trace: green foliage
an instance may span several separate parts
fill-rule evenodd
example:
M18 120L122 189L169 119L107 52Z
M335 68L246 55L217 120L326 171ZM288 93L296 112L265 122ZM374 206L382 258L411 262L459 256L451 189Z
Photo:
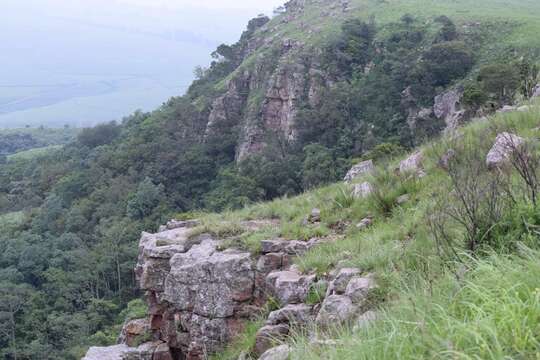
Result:
M454 80L459 79L466 75L471 69L474 63L473 56L470 50L464 42L456 41L450 41L434 44L423 56L424 66L429 83L435 86L446 86Z
M150 178L146 178L143 182L140 183L136 191L127 202L127 215L133 219L142 219L151 214L158 205L164 201L164 189L163 185L155 185Z
M98 125L92 128L87 128L82 130L77 136L77 140L82 146L86 146L92 148L99 146L105 145L110 143L118 137L120 133L120 127L114 121L109 123L105 124Z
M512 64L502 63L496 63L494 64L486 65L480 68L478 79L482 84L485 91L493 95L496 100L501 103L508 102L512 100L520 84L519 69Z
M303 183L305 188L311 188L327 184L336 180L337 178L335 163L331 151L323 146L315 144L311 144L304 148L305 158L303 166Z
M464 103L469 106L476 107L483 105L488 100L488 96L481 85L476 82L470 82L464 87L463 100Z

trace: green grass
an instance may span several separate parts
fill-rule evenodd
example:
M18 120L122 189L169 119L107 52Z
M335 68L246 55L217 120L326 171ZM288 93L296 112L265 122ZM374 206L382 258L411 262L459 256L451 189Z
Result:
M20 161L31 160L48 154L49 152L61 149L64 146L60 145L49 145L51 146L41 147L19 152L8 156L8 161Z
M540 108L536 107L529 111L494 115L486 122L474 122L459 130L460 135L454 138L442 137L424 145L426 176L420 180L393 173L399 159L377 162L377 175L368 178L381 192L363 200L351 198L349 185L336 184L314 190L293 198L285 198L219 215L205 215L212 223L235 222L252 219L280 219L282 225L250 233L244 233L229 244L258 252L260 240L278 237L301 240L316 236L329 236L336 240L318 246L295 260L304 272L314 271L323 276L337 266L353 266L376 275L380 288L370 305L381 314L380 320L367 329L356 333L346 326L333 333L339 345L328 347L314 347L301 335L293 337L293 359L540 359L540 240L538 235L521 236L517 227L509 236L502 234L501 241L514 242L513 250L496 253L492 251L475 258L463 252L464 263L456 263L454 259L440 255L428 222L437 202L446 198L451 188L447 174L436 166L440 155L450 148L456 149L458 156L477 156L483 161L497 134L503 131L510 131L528 139L539 139ZM252 345L254 328L245 333L242 344L235 343L227 349L226 354L238 354ZM321 210L322 224L310 225L303 221L315 206ZM358 230L354 225L368 215L374 218L374 224L368 229ZM311 289L309 302L315 304L321 301L321 289ZM398 205L395 199L404 193L410 196L409 202ZM453 233L459 238L462 230L455 228ZM337 223L346 223L345 229L337 228ZM527 246L518 242L527 238ZM235 359L225 354L222 359ZM483 176L495 176L486 172Z

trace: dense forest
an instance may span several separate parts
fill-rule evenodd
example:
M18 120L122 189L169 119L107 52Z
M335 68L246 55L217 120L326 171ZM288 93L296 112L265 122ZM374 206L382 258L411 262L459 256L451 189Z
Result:
M341 179L352 163L361 158L382 158L404 151L439 133L446 125L440 120L418 120L413 128L408 121L409 106L403 94L407 88L418 107L432 106L435 95L452 86L463 86L466 105L474 113L500 107L516 97L528 97L539 74L531 58L510 48L483 58L484 45L497 36L487 27L465 32L448 17L442 15L426 21L407 14L398 21L381 24L375 19L354 18L342 23L340 33L321 46L320 67L334 85L323 87L319 104L301 103L296 114L294 141L267 133L266 146L244 159L238 158L238 140L242 124L222 125L218 132L207 132L207 121L214 99L224 91L217 85L230 78L244 61L248 46L270 19L262 17L253 19L237 44L220 46L213 55L216 59L209 68L197 70L198 77L185 96L170 99L153 113L137 112L123 119L80 131L75 139L63 147L32 158L5 160L0 169L0 314L0 357L7 359L78 359L87 345L114 343L118 328L130 310L139 312L133 272L140 232L155 229L170 217L193 218L201 211L219 211L238 208L250 203L291 195Z

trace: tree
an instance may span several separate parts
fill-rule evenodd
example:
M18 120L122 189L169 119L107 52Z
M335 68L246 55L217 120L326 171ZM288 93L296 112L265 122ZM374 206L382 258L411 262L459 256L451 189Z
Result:
M303 179L304 187L308 189L311 188L329 183L337 179L336 163L333 158L332 153L328 148L318 144L311 144L304 148L305 159L303 165Z
M18 360L17 343L17 334L18 316L24 309L32 294L32 289L26 285L16 285L6 282L0 282L0 335L5 338L7 338L10 345L8 352L13 360Z
M164 185L155 185L150 178L146 177L139 185L136 192L131 197L127 205L127 215L133 219L141 219L151 214L154 209L164 200Z
M208 193L205 197L205 202L206 206L215 211L221 211L225 209L236 209L241 208L252 202L262 200L263 196L263 191L259 188L254 180L241 175L234 169L227 168L220 172L213 185L213 190Z
M457 41L452 41L434 44L423 56L425 70L429 82L434 86L447 86L452 81L462 77L468 73L473 66L474 62L472 54L465 44L465 43Z
M104 145L109 144L119 136L121 128L114 121L107 123L98 125L92 128L87 128L82 130L79 134L77 138L78 142L84 146L88 147L93 148Z
M493 94L496 100L501 103L507 102L512 100L520 84L520 77L518 68L511 64L500 63L496 63L481 67L479 74L478 79L482 83L485 90L489 93Z

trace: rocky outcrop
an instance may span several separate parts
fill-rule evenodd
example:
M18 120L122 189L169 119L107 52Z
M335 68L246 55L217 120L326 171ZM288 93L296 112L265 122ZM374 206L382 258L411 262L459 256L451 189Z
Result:
M362 176L372 174L375 170L375 168L372 160L368 160L359 163L351 168L346 175L344 179L345 182L348 183L352 182L353 180Z
M118 342L120 344L125 344L129 346L135 346L137 342L142 340L146 338L150 333L150 324L147 318L138 319L127 321L123 326Z
M437 119L444 120L446 126L445 131L450 131L454 130L470 118L467 109L462 105L463 91L462 86L454 89L451 89L435 97L434 102L433 112Z
M494 144L487 155L486 159L486 163L489 169L494 169L503 167L509 162L512 155L516 151L521 147L524 142L524 139L516 135L506 132L498 134Z

